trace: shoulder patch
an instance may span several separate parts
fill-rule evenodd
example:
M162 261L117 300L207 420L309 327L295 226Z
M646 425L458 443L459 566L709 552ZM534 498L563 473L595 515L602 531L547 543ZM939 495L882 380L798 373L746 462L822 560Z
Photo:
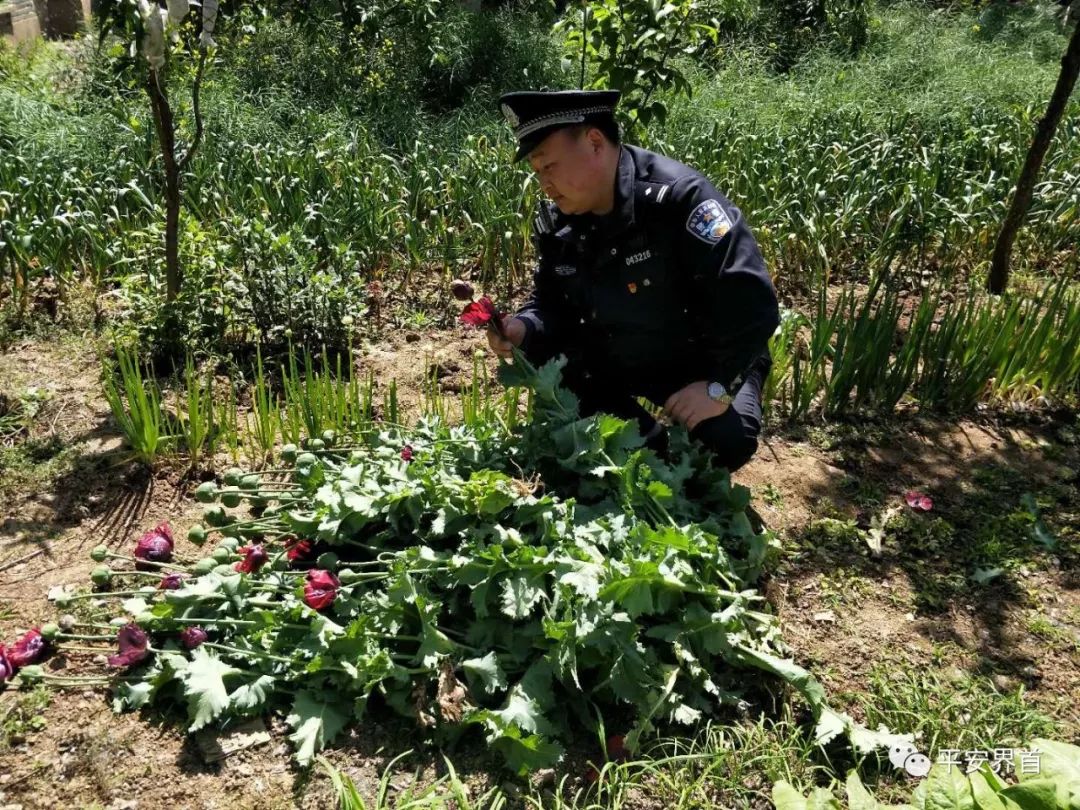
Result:
M713 199L708 199L698 204L689 215L686 225L686 229L697 238L707 243L717 243L730 231L732 224L728 216L719 203Z
M670 190L670 185L662 182L650 180L639 180L636 185L635 193L636 201L648 204L655 204L662 203Z
M534 220L534 225L538 234L548 234L554 232L555 228L554 218L547 204L542 202L539 206L539 210Z

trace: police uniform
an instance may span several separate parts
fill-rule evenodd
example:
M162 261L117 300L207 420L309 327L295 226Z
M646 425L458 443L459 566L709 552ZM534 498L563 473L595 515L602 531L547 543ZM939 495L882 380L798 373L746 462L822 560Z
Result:
M581 400L583 414L602 410L638 420L644 435L656 434L655 421L634 399L640 395L661 406L675 392L695 381L718 382L734 397L724 414L701 421L689 435L713 449L719 463L734 471L755 453L761 426L761 389L772 365L766 343L780 322L776 292L756 242L739 209L697 171L671 158L635 146L621 145L616 173L614 210L606 215L566 215L553 202L541 201L533 225L533 242L537 258L533 292L516 316L527 325L522 351L537 363L564 353L569 360L563 378ZM519 137L519 160L557 127L594 121L612 113L618 93L514 93L503 97L503 110ZM611 102L611 110L605 113L601 101Z

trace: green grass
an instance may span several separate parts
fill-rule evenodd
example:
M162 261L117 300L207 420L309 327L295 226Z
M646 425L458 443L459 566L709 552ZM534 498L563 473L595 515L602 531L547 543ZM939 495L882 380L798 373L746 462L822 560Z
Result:
M364 798L346 773L324 762L342 810L435 807L456 799L462 808L499 808L521 806L522 799L530 810L608 810L645 804L680 810L708 807L767 807L773 783L785 779L804 792L816 786L827 786L854 766L880 801L900 800L910 793L911 781L893 770L882 754L854 762L846 750L817 748L804 728L795 721L785 705L782 716L707 726L693 736L661 739L630 761L603 764L595 784L578 779L587 764L581 758L556 771L556 781L548 787L521 788L508 781L482 792L465 790L470 778L460 776L449 761L445 776L427 785L414 784L392 804L386 785L400 783L407 772L393 760L380 777L375 796ZM1054 737L1062 732L1055 722L1031 706L1021 686L1007 692L997 690L989 679L960 672L883 664L871 671L869 691L837 694L865 716L868 727L883 723L896 732L915 734L918 749L934 758L940 749L982 749L1018 747L1036 736ZM600 764L599 749L595 755L583 758Z
M873 727L882 722L897 733L914 733L922 751L936 754L940 748L981 749L1019 745L1035 736L1053 737L1062 731L1056 722L1030 705L1021 684L1005 692L998 690L989 678L960 671L948 675L941 669L910 668L900 665L881 664L871 672L869 692L853 694L852 698L865 714L867 725Z
M1052 20L1032 5L1013 9L1002 4L981 12L935 10L913 3L878 5L873 15L877 20L868 49L854 60L822 49L813 50L787 76L768 71L764 54L734 48L724 52L715 71L695 70L693 100L675 102L669 131L675 133L706 116L729 115L758 125L799 126L809 116L816 118L835 113L858 114L870 127L904 113L929 126L970 121L972 109L1008 109L1050 97L1067 41Z
M31 691L17 693L0 705L0 751L5 751L26 741L28 735L45 727L45 719L42 713L51 704L52 692L45 685L38 685Z
M76 448L66 444L58 435L52 435L27 439L8 447L0 447L0 499L7 500L18 495L42 490L54 480L73 468L78 453Z

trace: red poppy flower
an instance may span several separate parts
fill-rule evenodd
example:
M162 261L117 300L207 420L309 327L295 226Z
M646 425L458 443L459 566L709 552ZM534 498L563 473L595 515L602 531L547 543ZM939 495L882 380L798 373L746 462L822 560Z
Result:
M119 667L128 667L140 662L150 655L148 636L137 624L129 623L120 629L118 636L118 654L107 658L108 666Z
M133 554L138 560L159 563L170 562L174 546L174 542L168 522L163 522L153 529L147 532L138 540ZM151 568L147 566L137 563L136 568Z
M304 539L293 538L285 543L287 560L292 561L305 559L311 554L313 547L312 541Z
M313 569L308 572L306 576L307 580L304 587L304 601L310 607L316 610L324 609L333 603L340 585L338 578L331 572L323 570Z
M261 544L237 548L238 553L243 554L244 558L240 561L234 564L234 569L243 573L255 573L268 561L268 555Z
M184 574L177 572L171 572L162 577L157 588L167 590L175 590L183 587Z
M469 325L482 328L491 325L501 334L502 330L502 315L498 312L489 297L483 296L479 300L468 303L463 310L460 316L460 320Z
M186 649L192 650L202 645L208 638L208 634L203 628L196 626L191 626L183 629L180 633L181 642Z
M413 448L409 445L404 445L400 451L400 455L401 459L407 462L411 462L413 459Z
M610 735L606 742L607 761L616 762L622 762L627 761L630 757L630 753L625 744L625 739L623 735ZM600 778L600 771L591 764L585 774L587 781L594 783Z
M914 509L918 509L924 511L930 511L933 506L933 501L929 496L923 493L915 491L909 491L905 493L905 500L908 506Z
M39 629L35 628L25 634L7 649L8 660L16 669L36 663L45 652L46 642L42 636Z
M614 761L626 761L631 754L625 746L625 739L623 735L610 735L607 740L607 752L609 760Z

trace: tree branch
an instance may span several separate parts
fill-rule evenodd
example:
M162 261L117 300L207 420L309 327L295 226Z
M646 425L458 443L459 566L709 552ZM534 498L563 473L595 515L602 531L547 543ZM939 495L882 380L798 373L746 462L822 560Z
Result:
M195 132L191 143L185 154L178 162L179 171L183 171L200 144L203 133L203 122L200 109L200 90L204 72L207 53L207 49L201 49L192 92L192 100L193 114L195 121Z

